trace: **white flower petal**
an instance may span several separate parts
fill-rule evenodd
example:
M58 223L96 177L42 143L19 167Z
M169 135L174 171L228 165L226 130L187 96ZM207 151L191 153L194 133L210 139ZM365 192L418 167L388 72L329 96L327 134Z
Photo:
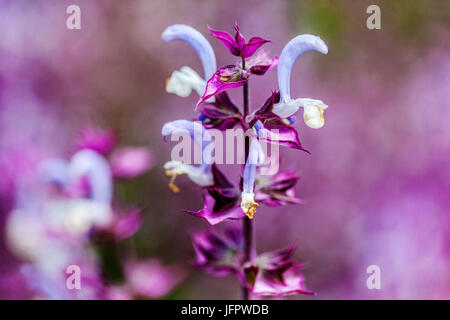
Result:
M192 181L196 184L202 186L208 186L213 184L213 179L212 174L210 170L210 166L197 166L185 164L179 161L169 161L164 164L164 168L166 171L166 175L172 178L169 184L169 186L174 192L178 192L178 189L173 183L175 179L178 175L186 174L189 178Z
M186 97L190 95L193 89L195 90L199 96L202 96L205 90L206 86L206 81L199 76L194 70L187 66L184 66L179 70L174 71L171 76L168 80L166 84L166 91L177 95L181 97Z
M300 107L300 102L296 101L299 99L293 100L294 99L290 99L285 101L281 101L273 106L273 112L282 118L286 118L296 113Z

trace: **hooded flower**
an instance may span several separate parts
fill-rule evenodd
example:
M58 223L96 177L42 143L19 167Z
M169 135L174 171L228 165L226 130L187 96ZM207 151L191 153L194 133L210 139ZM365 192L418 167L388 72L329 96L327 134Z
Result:
M319 37L308 34L304 34L296 37L289 42L283 49L279 59L278 68L278 81L281 97L280 102L276 103L273 108L273 112L282 118L287 118L297 112L300 107L303 107L304 111L303 117L306 124L312 128L321 128L324 124L324 110L328 107L322 101L310 99L292 99L290 96L290 76L293 65L299 56L308 51L314 50L324 54L328 54L328 47Z
M174 40L180 40L185 42L188 44L195 50L199 57L203 66L204 72L204 78L202 78L191 68L187 66L183 66L179 71L174 71L166 83L166 88L167 92L176 94L181 97L185 97L189 96L192 90L196 91L200 96L204 93L206 85L206 80L212 76L216 70L216 60L214 52L211 46L204 36L195 29L189 26L180 24L168 26L162 34L162 39L167 42Z
M252 127L259 122L263 125L260 130L259 139L272 143L308 152L302 145L299 139L297 131L292 125L295 121L295 116L291 116L290 118L284 119L280 117L273 111L274 105L280 101L280 93L276 90L267 100L263 106L251 115L247 119Z
M213 231L209 231L198 233L193 236L193 245L196 255L195 267L196 266L209 273L222 276L231 274L237 272L243 262L244 241L241 230L231 227L224 230L224 235L222 236Z
M72 156L71 160L67 162L61 159L50 159L43 162L38 170L44 182L57 184L62 190L65 197L60 197L44 202L44 215L53 221L52 225L53 231L57 233L84 234L94 227L101 228L106 228L112 223L113 217L113 211L111 205L113 193L113 182L110 167L106 159L98 153L89 149L84 149L77 152Z
M203 127L201 123L187 120L176 120L165 124L162 129L163 138L173 134L181 134L185 133L190 135L191 139L201 148L202 152L201 164L197 166L183 163L183 162L175 160L168 161L164 166L166 173L171 179L169 183L170 189L175 192L179 191L178 187L173 183L178 175L187 174L190 179L195 183L201 186L207 186L213 183L211 171L213 145L212 139L207 130Z

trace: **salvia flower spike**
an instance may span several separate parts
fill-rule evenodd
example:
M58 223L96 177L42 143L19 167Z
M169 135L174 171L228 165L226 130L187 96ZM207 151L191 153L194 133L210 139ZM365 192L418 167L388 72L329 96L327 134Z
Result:
M184 67L174 73L167 87L168 91L185 97L195 90L201 97L197 104L200 114L198 122L179 120L166 123L161 131L163 136L184 132L188 133L202 151L202 163L196 166L176 161L169 161L164 166L171 179L169 186L174 192L179 190L173 183L176 175L185 174L196 184L202 186L203 206L199 211L184 211L204 220L211 226L227 221L244 220L243 229L226 228L224 237L210 230L192 236L196 257L195 265L205 271L219 276L232 274L238 277L244 290L244 299L249 297L249 291L255 299L264 296L283 296L291 294L314 294L305 288L302 266L292 260L294 245L287 249L258 255L252 246L251 222L259 205L274 207L303 203L302 199L296 197L295 187L299 178L293 171L280 171L266 177L257 169L265 163L265 154L261 142L275 144L308 152L301 144L297 130L293 125L296 121L296 112L303 106L305 123L312 128L323 127L323 113L327 106L319 100L307 99L291 99L290 94L290 76L293 65L299 56L312 49L325 54L329 51L327 46L319 37L311 35L300 35L291 40L284 48L280 57L271 57L263 50L256 51L269 40L254 36L247 42L236 23L234 37L227 33L208 27L211 34L228 49L230 53L241 58L237 62L216 68L214 58L214 70L205 73L205 78L201 79L191 68ZM240 183L232 183L213 161L214 144L206 129L230 130L237 127L246 131L250 144L246 144L246 159ZM277 65L279 91L274 91L262 106L255 111L249 110L248 97L248 82L251 75L262 76ZM168 28L163 34L163 39L167 41L177 39L186 41L202 56L213 50L205 50L207 41L195 30L187 26L177 25ZM226 91L243 86L244 108L234 105Z

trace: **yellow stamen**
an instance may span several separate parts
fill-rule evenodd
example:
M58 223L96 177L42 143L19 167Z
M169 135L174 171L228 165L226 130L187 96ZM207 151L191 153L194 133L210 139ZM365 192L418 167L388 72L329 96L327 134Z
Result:
M177 176L177 174L170 170L166 170L165 172L166 176L170 177L171 178L169 183L168 184L169 190L170 188L172 192L177 193L181 190L174 184L174 182Z
M321 107L316 107L319 109L320 115L321 120L324 120L324 109Z
M168 186L171 190L172 192L177 193L180 191L179 189L174 183L170 182L169 182Z
M256 210L259 206L258 203L252 202L254 203L249 204L248 208L247 209L244 213L248 216L249 219L253 219L254 216L256 212Z

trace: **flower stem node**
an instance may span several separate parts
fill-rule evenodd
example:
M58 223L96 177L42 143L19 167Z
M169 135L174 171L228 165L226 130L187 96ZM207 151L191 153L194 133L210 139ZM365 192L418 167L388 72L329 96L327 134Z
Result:
M256 194L252 193L242 192L241 197L241 208L248 217L249 219L253 219L254 215L256 212L256 210L259 206L259 204L254 201L255 195Z

